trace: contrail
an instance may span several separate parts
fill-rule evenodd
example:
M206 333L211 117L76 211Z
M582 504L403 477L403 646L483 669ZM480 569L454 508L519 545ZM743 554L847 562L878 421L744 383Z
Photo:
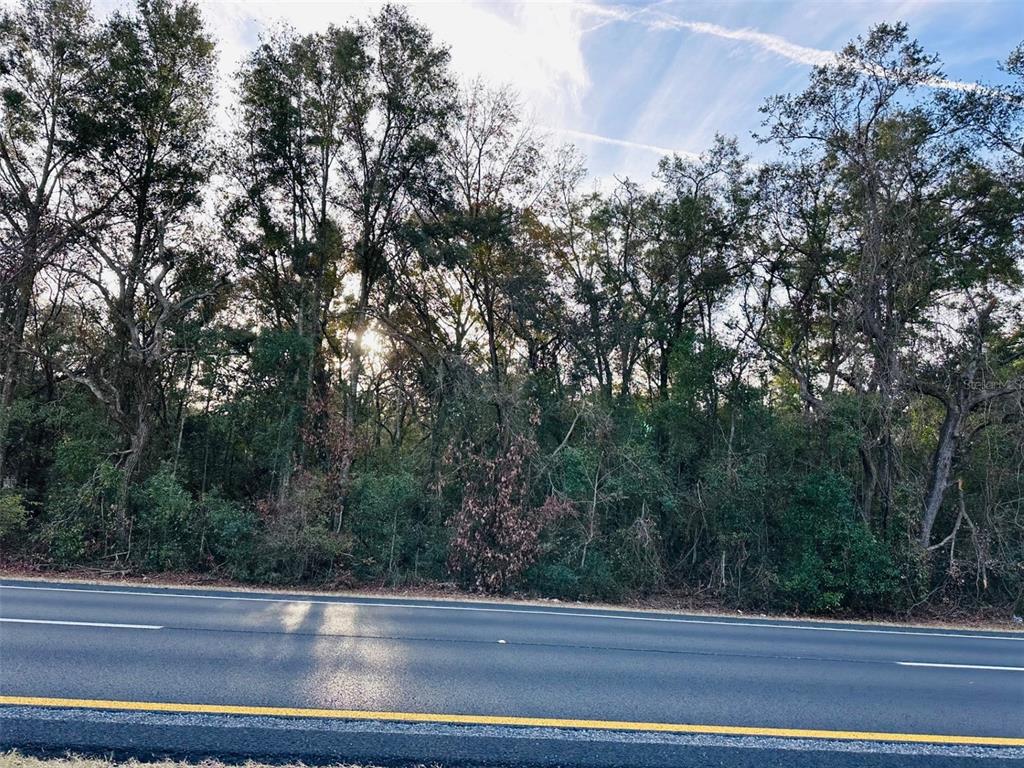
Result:
M712 23L686 20L660 11L645 9L646 13L628 12L622 9L603 8L600 15L607 17L612 15L617 21L638 23L655 30L683 30L724 39L746 42L799 64L811 66L821 66L836 63L838 54L834 51L814 48L793 43L780 36L762 32L749 28L731 28ZM937 78L930 78L921 83L929 87L963 91L983 91L985 87L975 83Z
M646 151L666 156L675 155L693 160L699 159L699 154L689 151L669 148L650 144L619 139L577 130L547 126L538 126L539 128L570 137L611 145Z

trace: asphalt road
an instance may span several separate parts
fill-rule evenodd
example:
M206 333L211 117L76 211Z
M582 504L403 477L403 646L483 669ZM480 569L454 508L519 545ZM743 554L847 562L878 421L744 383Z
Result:
M611 765L969 765L1024 757L1024 633L972 632L578 609L571 607L295 596L262 593L120 588L5 580L0 588L0 745L46 750L62 747L137 753L209 754L326 760L357 759L388 763L439 760L452 764Z

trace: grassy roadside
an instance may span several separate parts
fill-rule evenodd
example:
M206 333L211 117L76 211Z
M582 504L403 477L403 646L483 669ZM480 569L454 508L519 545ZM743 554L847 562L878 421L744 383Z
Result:
M42 758L23 754L15 750L0 754L0 768L224 768L227 764L209 758L198 763L169 760L139 761L134 759L123 761L77 755L70 753L60 756ZM327 768L374 768L374 766L350 764L333 765ZM263 768L266 764L250 761L240 764L244 768ZM273 768L306 768L301 764L275 764Z
M472 602L503 603L551 608L555 606L611 610L638 610L663 613L682 613L724 618L771 618L812 622L846 622L892 626L1001 631L1024 631L1024 627L1005 611L981 610L900 615L889 613L865 614L841 613L833 615L811 615L796 613L772 613L735 609L710 598L679 593L660 594L614 603L575 601L562 601L525 594L489 595L464 591L452 583L424 584L400 587L372 586L353 588L340 585L271 585L235 581L196 574L174 572L147 574L80 569L51 571L0 562L0 578L22 579L93 585L187 589L215 589L229 591L255 591L315 597L322 596L395 599L427 599Z

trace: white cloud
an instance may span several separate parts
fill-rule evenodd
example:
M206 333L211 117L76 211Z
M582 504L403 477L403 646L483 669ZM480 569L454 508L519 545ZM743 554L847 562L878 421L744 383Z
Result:
M437 40L451 48L453 69L464 79L482 76L487 82L512 85L542 120L558 123L572 119L589 84L581 47L586 11L583 7L561 4L429 3L409 3L410 13L432 30ZM257 42L260 34L283 22L304 33L320 30L332 23L340 25L357 18L365 18L380 8L379 2L286 2L279 0L200 0L200 7L220 50L222 75L230 77Z
M532 119L554 132L577 139L662 154L676 151L653 145L569 129L561 126L585 124L581 103L591 85L583 53L583 40L597 18L612 23L629 16L610 8L585 3L489 2L478 0L474 2L407 2L411 14L431 29L437 40L451 48L453 70L465 81L479 76L489 83L511 85L519 94ZM308 0L197 0L218 49L220 76L220 107L223 124L228 125L228 109L233 101L233 78L249 52L257 46L260 36L285 23L303 34L366 17L378 10L383 3L374 1ZM99 15L130 6L130 0L98 0Z
M835 60L835 52L807 47L792 43L779 36L748 29L734 29L706 22L690 21L660 13L645 23L652 29L679 29L726 39L748 42L795 62L811 66L830 64Z

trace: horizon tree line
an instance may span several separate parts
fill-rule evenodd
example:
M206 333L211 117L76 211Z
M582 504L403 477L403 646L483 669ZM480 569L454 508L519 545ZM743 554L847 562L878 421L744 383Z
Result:
M233 76L227 126L218 125L216 45L197 6L185 0L144 0L98 19L87 0L22 0L0 14L0 295L3 374L0 408L0 538L7 560L122 570L187 570L268 582L393 583L453 580L473 589L605 599L669 590L734 604L825 612L1019 605L1024 597L1024 44L1007 54L1000 84L953 84L902 23L878 24L811 72L804 91L765 100L759 141L770 160L754 164L735 138L720 135L699 158L664 157L650 180L617 179L599 190L575 147L554 145L523 117L523 104L509 87L455 77L446 47L400 5L308 35L283 27L266 34Z

